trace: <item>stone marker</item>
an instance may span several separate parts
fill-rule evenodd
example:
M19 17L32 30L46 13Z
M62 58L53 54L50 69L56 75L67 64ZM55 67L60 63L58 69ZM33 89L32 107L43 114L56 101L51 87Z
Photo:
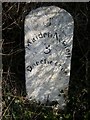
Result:
M71 58L72 52L73 36L74 22L72 16L66 11L65 10L55 6L47 6L49 7L44 7L36 8L38 9L32 11L26 16L25 21L24 30L25 28L25 69L26 83L26 87L28 98L31 100L36 100L37 102L46 103L47 101L50 103L54 101L58 103L61 109L62 108L66 105L66 98L68 91L69 82L70 74Z

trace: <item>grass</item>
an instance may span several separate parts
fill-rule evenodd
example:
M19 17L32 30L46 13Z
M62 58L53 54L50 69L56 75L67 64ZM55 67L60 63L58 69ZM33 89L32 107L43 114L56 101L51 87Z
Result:
M37 3L39 2L33 3L25 3L21 2L23 3L3 3L2 20L2 37L3 41L2 52L3 75L2 86L2 99L3 97L2 103L3 107L2 116L2 120L88 120L89 115L90 117L90 112L88 103L88 99L89 77L89 55L88 41L89 43L88 36L88 15L89 3ZM40 104L36 104L36 102L32 101L27 101L29 100L25 97L26 95L25 82L25 61L24 57L25 53L24 46L24 20L26 15L33 9L43 6L48 6L51 5L55 5L66 10L73 16L75 23L74 34L73 51L71 69L70 83L69 88L69 92L68 103L65 110L61 111L56 109L55 106L51 107L47 107L44 105Z

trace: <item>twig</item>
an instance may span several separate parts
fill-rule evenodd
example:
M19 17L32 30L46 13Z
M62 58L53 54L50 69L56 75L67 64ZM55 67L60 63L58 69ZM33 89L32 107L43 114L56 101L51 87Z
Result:
M15 75L15 73L9 72L9 74ZM8 72L4 72L1 74L8 74Z
M16 21L15 21L6 27L1 30L4 30L16 23Z
M15 2L14 5L9 8L5 13L8 13L16 4Z
M15 55L25 50L22 49L20 49L14 52L9 53L11 54L4 54L0 53L0 55L4 56L8 56Z
M9 42L3 43L3 45L12 44L16 42L14 40L13 42Z
M14 97L11 102L10 102L8 106L4 112L1 118L1 120L2 120L2 119L5 115L10 106L15 99Z
M18 3L17 14L19 11L20 7L20 3Z

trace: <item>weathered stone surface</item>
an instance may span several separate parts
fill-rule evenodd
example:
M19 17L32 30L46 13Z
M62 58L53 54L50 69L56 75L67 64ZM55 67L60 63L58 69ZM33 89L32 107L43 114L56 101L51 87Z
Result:
M40 101L41 103L45 103L48 98L48 102L57 101L62 109L65 106L66 102L64 97L67 96L69 81L70 75L71 57L72 53L73 33L74 23L71 15L66 11L65 10L55 6L51 6L47 7L42 7L32 11L26 16L25 23L25 66L26 74L25 72L26 78L26 88L29 99L33 100L34 98L37 102Z

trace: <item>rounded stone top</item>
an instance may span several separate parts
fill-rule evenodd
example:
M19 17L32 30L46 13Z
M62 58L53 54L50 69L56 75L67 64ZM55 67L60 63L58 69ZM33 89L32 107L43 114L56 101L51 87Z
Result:
M44 29L45 27L49 27L53 25L55 27L64 27L64 26L73 22L73 19L71 15L65 10L56 6L47 6L45 7L41 7L31 11L30 12L26 17L25 21L25 25L29 25L29 30L33 30L31 29L35 30L38 29L39 31L39 28L42 29L40 28ZM39 27L38 25L39 23Z

